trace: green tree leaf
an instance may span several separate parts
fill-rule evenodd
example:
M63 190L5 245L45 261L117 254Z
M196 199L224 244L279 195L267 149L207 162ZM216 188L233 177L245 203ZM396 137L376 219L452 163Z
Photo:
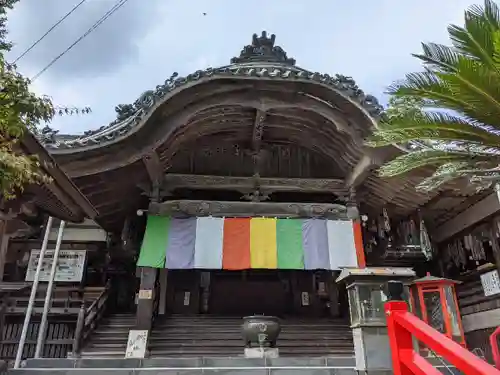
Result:
M418 169L435 171L418 185L417 189L426 191L438 188L446 182L459 178L467 178L470 182L479 183L482 188L500 179L500 10L492 0L485 0L484 6L475 5L466 10L464 26L450 25L448 31L452 46L430 43L422 44L423 53L413 55L422 62L424 71L407 74L404 79L391 85L388 91L391 96L385 118L367 141L370 147L383 147L391 144L405 146L407 152L390 161L380 168L380 175L389 177L398 175Z
M0 195L0 199L9 199L15 197L26 185L51 182L49 178L40 167L37 157L22 154L19 144L24 134L28 131L36 133L38 124L45 122L50 122L56 113L50 98L44 96L40 97L31 92L29 88L30 81L16 71L16 66L5 61L5 53L11 49L12 44L6 40L7 33L6 22L6 13L20 0L1 0L0 5ZM56 108L64 112L64 107ZM89 113L87 107L84 113Z

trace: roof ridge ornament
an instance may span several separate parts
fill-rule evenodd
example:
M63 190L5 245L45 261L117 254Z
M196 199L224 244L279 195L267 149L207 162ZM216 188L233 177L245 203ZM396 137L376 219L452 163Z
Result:
M47 124L35 134L35 137L43 144L53 144L57 142L56 138L59 132L59 131L52 128Z
M241 51L239 57L233 57L231 60L231 64L247 63L252 62L274 62L294 66L296 62L294 58L288 58L287 53L279 46L275 46L275 41L276 37L275 34L271 34L269 38L266 31L262 31L260 38L257 34L253 34L252 39L252 45L246 45Z

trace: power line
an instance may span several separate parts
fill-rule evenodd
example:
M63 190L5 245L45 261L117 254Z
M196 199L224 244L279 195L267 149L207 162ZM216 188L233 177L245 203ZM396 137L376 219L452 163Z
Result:
M61 18L52 26L37 40L28 48L12 62L15 64L27 54L37 45L50 33L75 11L84 3L88 0L82 0L76 5L67 13Z
M63 56L67 53L74 47L103 23L114 13L120 8L130 0L118 0L113 7L108 10L100 19L81 36L73 43L61 53L52 60L51 62L35 75L31 79L31 83L38 78L46 71Z

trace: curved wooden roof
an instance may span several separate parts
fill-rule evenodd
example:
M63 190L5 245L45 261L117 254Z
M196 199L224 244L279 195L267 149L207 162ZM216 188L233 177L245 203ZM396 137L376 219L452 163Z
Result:
M82 222L86 217L95 218L97 212L89 201L75 185L67 175L63 172L44 148L31 133L27 132L20 141L18 147L18 151L27 155L36 155L45 173L52 178L52 182L44 184L26 186L21 194L15 199L7 201L1 202L0 215L2 219L8 220L9 224L9 228L14 228L15 233L17 227L23 229L27 226L21 222L26 218L36 216L40 210L54 217L71 222Z
M117 121L80 136L61 137L47 129L44 134L44 145L99 211L99 221L104 227L117 229L125 214L144 205L147 200L141 193L141 185L150 184L166 173L252 176L257 165L259 175L273 177L324 178L344 180L347 189L356 185L358 199L368 206L380 207L390 202L398 212L408 212L426 203L435 196L415 192L414 187L421 178L417 175L401 179L381 179L371 172L385 158L400 152L395 149L371 150L364 147L363 142L382 113L382 108L373 96L365 94L350 77L339 75L333 76L308 71L297 66L281 47L275 45L275 37L264 33L260 36L254 35L252 41L228 66L196 72L185 77L172 76L161 85L142 94L134 104L117 106Z

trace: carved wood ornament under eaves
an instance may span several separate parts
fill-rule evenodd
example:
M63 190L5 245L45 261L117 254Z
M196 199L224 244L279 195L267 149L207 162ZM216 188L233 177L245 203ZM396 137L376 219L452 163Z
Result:
M207 175L166 174L163 179L162 192L162 196L169 196L176 188L203 189L228 190L238 191L244 194L254 193L257 187L261 193L269 194L275 192L292 192L315 193L330 193L340 198L348 199L350 189L345 187L344 180L340 179L315 179L293 178L276 178L256 176L248 177L219 176Z
M151 203L148 210L148 214L159 215L164 215L177 217L194 216L239 217L257 216L283 218L319 218L339 220L345 220L354 219L349 216L346 206L338 204L294 203L240 202L216 201L174 200L161 203Z

